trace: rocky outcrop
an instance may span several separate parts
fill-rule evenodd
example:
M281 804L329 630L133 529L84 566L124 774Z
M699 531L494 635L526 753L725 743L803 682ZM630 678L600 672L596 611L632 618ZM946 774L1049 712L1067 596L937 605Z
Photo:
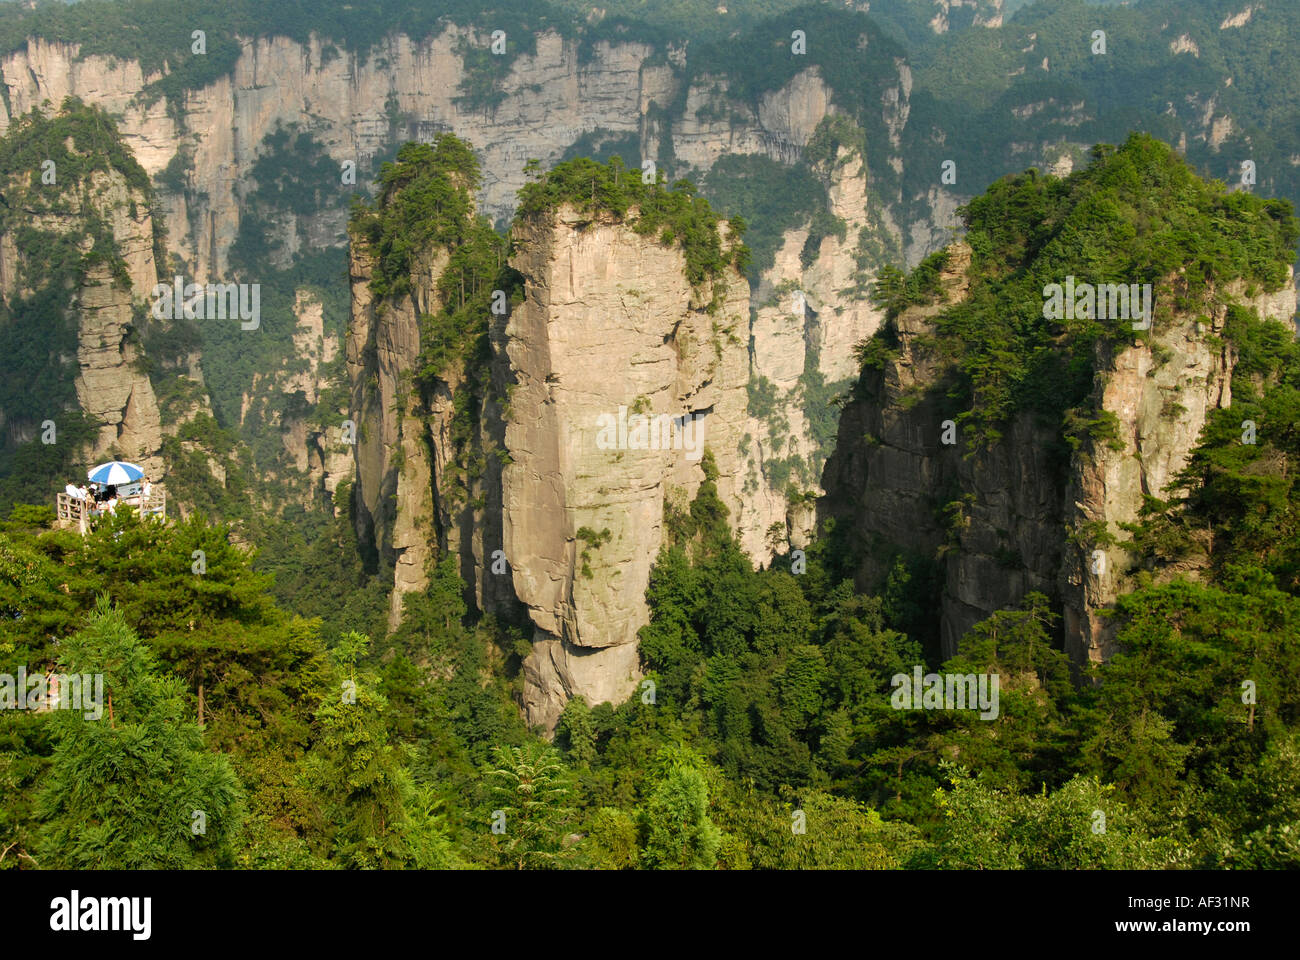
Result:
M792 509L785 491L790 483L804 493L819 495L821 470L827 451L809 424L808 374L817 373L829 394L844 389L856 372L852 348L878 328L884 313L870 302L868 292L872 276L864 249L887 229L869 215L869 187L865 160L858 149L841 145L824 173L828 188L828 213L845 225L843 238L834 233L822 237L806 266L804 252L810 234L807 226L786 232L771 269L764 271L751 302L751 382L762 389L745 429L748 436L745 497L735 524L745 549L757 562L766 562L789 543L802 547L814 533L811 513ZM761 397L762 390L771 391L770 401Z
M935 11L928 24L931 30L937 34L948 32L953 25L952 21L959 18L962 26L1001 27L1003 20L1003 0L934 0L933 4Z
M76 302L79 324L77 358L79 371L74 384L81 409L98 428L98 435L81 457L92 462L111 457L139 462L154 478L162 475L162 461L159 455L162 441L162 425L157 401L148 376L139 369L140 348L130 337L133 326L131 294L120 287L107 264L98 264L87 271Z
M1137 522L1146 495L1167 499L1179 492L1174 479L1187 463L1210 411L1230 405L1235 350L1221 338L1227 313L1226 303L1212 303L1203 318L1176 316L1172 323L1154 325L1152 338L1114 353L1098 346L1094 395L1100 409L1114 412L1121 428L1116 443L1086 442L1073 457L1065 500L1067 529L1083 533L1076 548L1067 550L1060 581L1067 651L1076 662L1105 660L1113 650L1114 624L1100 613L1133 584L1126 574L1128 556L1116 541L1124 539L1123 525ZM1278 293L1247 296L1246 285L1239 280L1226 285L1227 299L1252 307L1259 315L1288 323L1297 310L1295 288L1291 277Z
M354 243L351 256L352 310L346 345L348 377L351 388L351 418L355 425L356 515L360 541L375 545L395 567L389 618L390 629L400 623L403 595L427 587L427 567L439 543L433 501L434 477L425 425L428 413L413 382L420 351L419 315L438 309L436 283L449 259L446 249L435 249L417 262L410 293L376 302L369 287L374 268L373 256Z
M525 297L504 326L503 357L512 381L504 439L509 458L502 475L503 542L515 589L534 626L534 648L525 663L524 705L529 723L553 726L566 699L580 694L592 703L626 700L638 681L637 633L650 617L645 597L651 567L662 543L665 500L693 498L704 478L702 455L706 447L716 461L718 492L733 514L739 509L748 360L744 339L749 294L744 280L733 272L717 310L707 310L711 291L690 288L681 250L635 234L627 226L565 208L552 218L517 223L511 265L525 277ZM637 439L637 413L678 425L678 434ZM630 425L621 437L619 420Z
M73 237L83 255L90 253L95 241L85 227L92 219L102 224L102 243L113 245L113 256L88 258L67 304L77 326L75 394L79 406L97 433L76 459L93 461L116 456L140 462L156 477L161 475L162 429L158 405L151 382L141 366L142 352L134 311L145 308L157 281L154 259L154 231L147 197L129 185L118 169L93 170L82 178L33 186L30 182L5 191L14 203L25 202L22 226L35 231L20 241L16 231L0 234L0 294L7 303L31 294L33 286L49 278L29 275L27 260L39 253L31 244L50 244ZM33 183L42 175L39 169L31 174Z
M290 496L303 506L313 507L321 497L330 503L340 481L349 478L353 471L350 443L344 440L342 428L322 424L347 417L347 406L318 411L325 390L335 387L339 379L341 341L324 318L325 307L318 296L302 288L296 292L293 310L296 322L292 338L293 351L276 370L255 373L241 400L240 427L257 431L269 430L278 435L283 447L276 462L259 464L262 475L280 480L281 490L289 496L277 498L283 502L265 504L268 510L277 511Z
M965 632L997 610L1015 606L1031 590L1049 595L1062 611L1065 648L1077 664L1106 658L1114 648L1111 627L1103 612L1130 584L1122 524L1136 522L1146 495L1169 498L1171 482L1187 461L1210 411L1229 405L1234 351L1220 338L1227 309L1221 302L1203 316L1175 313L1157 319L1150 340L1096 347L1094 409L1115 415L1119 436L1084 440L1064 464L1051 452L1059 447L1058 431L1023 412L1004 425L998 443L967 452L948 397L953 363L935 348L934 315L968 295L970 248L954 243L941 280L942 296L930 305L908 307L893 320L899 347L875 369L864 370L855 397L841 416L838 447L826 466L821 513L849 526L863 556L857 573L859 588L878 592L893 560L899 553L936 563L941 582L940 655L951 657ZM1276 319L1287 321L1296 309L1294 288L1289 281L1280 293L1247 298L1241 283L1228 284L1225 296Z
M476 608L531 626L534 646L524 663L523 707L529 723L552 729L567 699L580 694L593 703L626 700L639 677L638 632L650 619L645 597L651 567L663 542L665 502L686 503L697 494L708 461L715 465L718 494L734 515L740 510L748 355L745 339L749 289L737 272L695 289L687 280L683 251L637 234L624 222L563 208L515 223L510 265L523 279L523 301L490 319L488 370L466 368L485 361L465 355L436 378L415 382L421 351L421 316L438 311L437 280L449 261L446 249L426 250L411 273L410 292L376 299L369 286L376 264L362 242L352 252L352 318L346 342L351 417L357 423L355 504L359 536L393 565L391 627L401 622L403 596L426 588L431 561L454 556ZM468 442L453 421L464 411L478 414ZM636 433L640 413L667 427L665 434Z

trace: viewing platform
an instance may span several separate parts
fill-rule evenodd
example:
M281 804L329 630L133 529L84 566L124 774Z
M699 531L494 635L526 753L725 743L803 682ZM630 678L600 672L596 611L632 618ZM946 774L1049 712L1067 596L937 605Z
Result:
M111 512L104 503L97 503L92 500L85 500L60 491L56 496L57 526L61 528L77 528L83 535L87 532L90 521ZM141 517L155 517L166 520L166 490L160 485L154 485L149 496L142 494L118 498L113 511L129 507L134 508Z
M166 488L160 483L151 483L138 465L117 461L113 461L93 468L88 472L89 486L68 484L63 492L56 494L56 526L63 529L75 528L84 536L94 519L125 509L134 510L139 516L166 520L167 506Z
M56 499L56 525L60 528L77 528L83 535L87 532L91 520L127 507L135 509L141 517L155 517L162 520L166 520L166 490L160 485L154 485L148 497L143 494L118 498L112 512L105 504L83 499L64 492L58 493Z

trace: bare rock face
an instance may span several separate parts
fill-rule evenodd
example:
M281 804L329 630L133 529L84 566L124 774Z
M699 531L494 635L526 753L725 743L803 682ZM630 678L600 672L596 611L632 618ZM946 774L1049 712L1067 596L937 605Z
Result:
M628 225L562 208L554 216L516 223L511 264L524 278L525 300L490 323L490 380L473 443L484 465L465 496L446 481L459 470L452 428L460 394L473 388L462 360L421 391L412 384L420 356L420 315L438 310L435 287L449 255L437 248L416 263L410 293L376 300L369 289L375 263L360 244L352 252L352 318L345 347L357 438L355 449L358 534L394 564L390 628L400 623L403 596L428 587L427 567L434 557L454 556L478 609L531 623L535 642L525 665L524 706L528 722L552 729L567 699L580 694L592 703L625 701L639 680L638 631L650 619L644 593L661 543L665 500L690 501L703 481L706 448L716 465L718 494L735 514L739 509L748 358L744 335L749 289L738 273L724 278L712 312L713 286L693 290L686 278L683 252L634 233ZM637 412L665 418L666 436L635 433Z
M868 196L870 189L865 161L858 152L841 147L830 174L829 201L831 214L844 222L846 229L844 240L833 234L822 239L816 258L800 279L816 316L809 328L810 346L816 353L820 371L827 381L842 381L857 374L853 351L856 344L876 331L884 320L884 311L870 302L867 286L874 277L860 276L854 253L863 233L880 231L881 225L868 218Z
M808 494L820 495L821 458L828 453L814 435L807 415L804 375L816 371L826 384L846 384L856 373L853 346L877 330L885 314L868 299L871 271L860 269L859 244L884 228L869 217L867 168L859 151L841 145L827 173L829 212L845 224L845 237L824 236L806 267L802 255L809 233L806 227L787 231L772 267L764 272L754 296L751 325L751 377L757 385L767 380L774 394L771 409L749 418L745 497L736 526L746 551L758 562L768 562L784 540L797 548L806 545L816 531L813 513L788 503L785 487L789 482ZM788 481L779 482L791 457L805 468L790 470Z
M79 372L74 384L82 411L98 426L98 435L83 457L94 462L111 456L139 462L153 477L161 475L162 462L159 454L162 438L161 417L149 377L136 367L141 352L135 342L127 338L132 328L132 308L130 291L120 288L106 265L98 265L88 270L77 300L79 327L77 356Z
M944 295L937 304L909 307L894 320L900 343L899 357L886 360L881 370L864 373L857 399L846 405L839 424L839 441L822 477L827 494L822 509L839 523L849 524L857 541L877 547L868 551L858 575L860 588L877 586L886 575L892 549L879 549L880 544L895 545L922 557L936 556L950 538L940 521L935 497L960 484L964 464L956 446L943 444L943 422L947 417L940 393L930 389L944 377L946 364L923 344L935 332L931 320L945 305L958 302L967 296L970 249L957 243L941 279Z
M627 226L565 208L548 221L516 223L512 264L525 278L526 300L514 309L505 327L504 353L513 382L506 417L505 445L510 459L502 474L503 541L517 595L535 626L534 650L526 662L525 710L530 723L552 727L567 698L581 694L592 703L626 700L638 682L637 634L650 618L645 596L651 567L662 543L665 497L693 498L705 477L700 459L706 447L717 461L719 494L734 514L738 507L748 358L743 338L749 291L740 275L729 276L720 308L708 313L709 291L691 290L681 250L633 233ZM647 441L660 449L636 449L635 418L621 443L618 422L639 412L657 418L697 418L677 442Z
M389 618L390 630L400 623L403 595L427 587L427 566L438 543L433 502L433 475L426 444L423 403L412 382L420 351L419 315L436 309L436 283L450 256L439 247L417 263L411 293L375 302L369 284L375 267L371 256L354 243L351 258L352 318L347 337L347 369L352 392L351 408L355 426L356 497L358 533L363 542L373 543L393 562L395 571Z
M124 262L129 286L115 279L106 263L90 268L76 299L79 317L77 397L84 412L100 425L98 438L87 458L96 460L111 453L140 462L155 476L161 475L160 451L162 435L159 409L149 377L136 367L141 353L137 340L130 336L133 329L133 304L147 301L157 281L153 250L153 227L147 204L142 196L128 187L121 173L96 171L88 179L86 194L89 207L108 218L117 250Z
M930 253L944 246L956 230L962 226L956 212L962 201L948 190L938 186L931 186L926 194L923 205L928 215L911 223L905 250L905 259L909 268L914 267ZM1071 171L1065 170L1066 175Z
M93 216L106 224L121 263L118 272L104 259L88 265L68 305L77 320L77 338L75 391L80 408L97 428L97 434L78 458L92 461L115 456L140 462L156 477L161 475L162 429L157 401L148 376L138 365L142 355L134 320L134 310L147 304L157 280L153 251L153 225L147 200L116 170L95 170L80 180L49 187L59 199L56 205L28 211L27 224L48 235L84 235L84 223ZM26 254L13 235L0 236L0 295L7 299L31 293L23 281ZM87 236L81 240L82 253L89 253L93 242Z
M462 99L461 82L466 76L459 45L485 45L487 37L451 24L440 35L417 39L398 34L387 37L363 56L353 51L331 58L315 35L306 44L280 36L247 40L232 74L184 94L180 115L171 115L163 98L149 103L135 94L159 76L145 76L137 62L81 55L77 45L34 40L0 60L10 95L0 107L0 135L13 117L41 104L75 96L118 115L123 136L147 172L156 178L183 148L193 157L186 174L189 191L165 198L173 245L201 283L225 276L228 250L238 234L242 194L265 137L278 127L312 117L311 131L336 161L363 161L383 151L394 140L393 117L399 118L396 139L428 139L447 129L475 144L484 172L479 207L494 221L506 220L525 181L522 166L529 156L554 164L576 140L595 131L641 140L643 161L657 156L661 140L669 139L681 168L673 176L709 166L724 153L758 154L791 163L830 108L831 92L813 68L751 105L738 105L737 119L701 120L695 113L710 101L707 89L684 91L693 105L683 116L657 121L652 106L674 103L682 81L649 44L598 42L587 59L580 56L577 42L549 32L538 35L534 53L517 55L499 88L504 97L491 110ZM346 212L340 209L331 220L284 225L278 237L289 251L305 243L344 242ZM901 90L891 99L891 117L908 102Z
M352 472L350 447L341 441L341 430L323 430L308 421L307 411L318 404L323 389L331 384L331 371L341 348L339 337L326 329L323 302L314 294L300 288L296 293L293 311L296 321L292 339L293 351L276 370L255 373L241 400L240 425L248 427L250 415L259 416L261 425L278 431L283 445L284 490L293 492L304 506L313 506L321 493L331 498L340 480ZM287 410L269 401L282 397L292 398ZM335 411L346 416L346 410Z

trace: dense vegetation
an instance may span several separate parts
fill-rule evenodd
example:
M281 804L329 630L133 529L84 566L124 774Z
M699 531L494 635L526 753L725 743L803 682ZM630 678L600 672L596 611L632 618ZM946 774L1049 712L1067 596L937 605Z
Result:
M1091 166L1062 179L1030 171L998 181L962 211L972 254L970 296L940 312L933 322L940 336L939 350L956 361L958 376L949 393L971 447L1000 438L999 428L1019 410L1032 410L1053 425L1080 415L1093 387L1093 362L1098 341L1117 345L1150 336L1150 331L1135 331L1130 321L1089 317L1055 320L1044 317L1044 290L1074 275L1079 283L1152 284L1154 330L1180 316L1198 315L1225 301L1228 282L1241 279L1254 290L1275 291L1284 283L1300 229L1287 201L1262 199L1198 178L1172 149L1147 135L1134 134L1120 147L1096 146ZM875 291L892 319L908 306L933 300L948 253L940 252L905 277L897 270L882 270ZM877 357L894 335L888 327L860 352L863 361Z
M29 443L0 450L0 673L102 671L108 700L103 723L70 711L0 710L0 868L120 867L626 869L1300 867L1300 452L1300 352L1291 329L1230 306L1224 338L1239 353L1229 408L1214 412L1181 479L1186 494L1155 499L1127 533L1134 589L1116 602L1118 653L1082 684L1069 674L1052 601L1036 592L970 630L952 661L934 663L928 616L940 586L930 558L899 554L877 596L855 588L853 548L831 523L807 550L756 570L733 536L711 454L696 499L664 514L668 540L653 566L640 656L649 683L620 707L570 700L551 744L519 718L527 634L470 610L454 560L440 557L395 632L385 626L392 572L358 536L348 483L326 504L299 497L273 426L295 418L322 429L341 416L340 364L315 410L298 394L243 402L257 375L290 370L295 298L305 288L323 301L327 333L341 334L346 307L340 250L296 256L278 269L271 227L281 214L308 216L339 203L337 171L312 136L286 127L263 143L232 265L264 286L262 331L142 329L165 417L196 399L169 365L201 342L216 416L190 416L165 443L169 488L200 512L168 526L121 514L82 536L50 529L49 491L67 450ZM604 21L582 29L567 15L588 3L472 2L232 3L85 2L0 13L0 47L43 34L171 71L151 92L175 94L232 68L236 34L317 31L362 55L388 29L431 30L440 16L489 28L508 21L513 55L544 25L592 38L666 36L686 22L710 43L691 52L689 72L723 78L736 98L751 101L815 62L858 125L822 129L798 165L730 156L703 183L716 209L687 181L646 183L621 160L638 146L592 134L600 159L570 158L523 189L520 215L544 219L562 203L680 247L694 285L749 267L745 219L757 266L770 262L781 229L808 225L814 242L838 229L825 212L825 165L848 137L890 184L879 98L901 49L862 14L762 0L735 18L747 32L730 38L706 0L609 0ZM971 298L939 315L932 347L954 361L947 399L977 442L995 443L1007 418L1032 410L1073 440L1108 423L1087 405L1096 348L1139 335L1100 320L1045 321L1041 287L1065 278L1157 284L1158 324L1206 311L1229 278L1272 290L1296 252L1291 206L1204 183L1168 147L1139 134L1064 180L1031 171L999 181L963 211L973 253ZM473 208L480 171L469 144L446 135L404 147L378 171L376 200L354 204L349 234L370 259L379 310L402 302L430 251L447 259L422 328L416 399L455 380L453 495L465 496L483 457L476 436L487 394L487 323L497 291L519 298L504 239ZM1107 105L1107 125L1148 127L1147 116L1122 110L1122 91L1152 79L1137 60L1094 62L1067 40L1103 24L1120 50L1178 11L1163 0L1111 12L1063 1L1019 14L1056 68L1041 84L1010 80L1020 39L976 28L936 38L906 3L879 2L889 33L926 46L914 101L917 157L941 127L963 170L1003 173L1006 111L1036 98ZM92 217L87 256L66 239L23 234L29 176L49 156L78 174L111 168L148 191L103 114L71 104L59 118L24 117L0 145L6 228L32 251L34 293L0 315L0 353L35 379L0 378L6 427L70 404L68 289L91 257L115 258ZM1180 84L1207 79L1260 127L1249 134L1264 156L1283 156L1295 99L1281 103L1256 52L1197 13L1204 65L1233 57L1236 90L1189 60L1172 74ZM1000 715L990 722L959 711L892 709L891 678L916 666L1001 677ZM949 256L940 252L911 272L882 270L876 290L890 315L935 299ZM469 48L466 104L490 110L507 66ZM800 385L815 439L829 445L837 387L808 372ZM861 348L864 366L878 368L895 347L890 330ZM806 464L780 461L775 482L816 479ZM751 383L751 413L773 410L774 389ZM209 30L208 60L188 54L195 26ZM812 36L808 61L789 55L794 28ZM59 412L60 437L83 437L90 426ZM1270 31L1292 13L1256 11ZM589 552L609 533L578 530ZM1065 114L1040 129L1079 131ZM1088 99L1110 82L1119 100ZM163 178L183 190L183 163Z
M3 865L340 867L491 866L506 868L1037 867L1296 866L1294 794L1300 783L1300 701L1288 680L1300 669L1300 595L1293 533L1300 497L1286 467L1300 457L1300 364L1294 344L1252 317L1250 371L1262 385L1265 446L1238 459L1213 424L1189 474L1208 476L1184 503L1162 504L1135 537L1155 571L1179 542L1167 529L1234 528L1233 513L1268 519L1214 550L1214 582L1155 579L1119 601L1121 652L1097 670L1098 685L1075 686L1054 643L1055 614L1039 594L977 626L943 670L1001 676L1000 716L990 723L963 712L891 710L890 678L924 659L905 626L918 594L859 595L845 573L849 552L833 530L809 549L806 572L794 573L788 556L757 572L732 538L710 454L701 462L708 478L687 510L665 515L670 540L654 566L641 653L655 692L616 708L570 701L551 747L523 728L513 701L527 640L489 618L470 626L454 561L441 562L397 632L342 630L286 613L250 556L202 518L168 526L117 517L86 538L41 529L49 510L20 507L0 533L0 609L6 617L0 672L31 664L121 663L105 677L117 719L99 727L71 713L2 712L0 833L19 853ZM109 764L118 772L104 784L135 791L138 806L113 806L109 790L94 810L67 783L73 771L93 779ZM294 605L339 585L337 564L295 570ZM184 802L152 775L154 755L193 772ZM113 843L71 842L71 824L100 821ZM183 838L195 805L207 812L207 832L192 843ZM1241 678L1256 684L1258 703L1242 703ZM125 737L139 765L122 763Z
M686 277L694 287L715 280L715 299L724 288L717 285L728 268L743 272L749 266L749 251L742 241L747 225L741 217L728 219L725 237L719 226L723 219L705 199L696 195L696 188L689 180L679 180L666 189L663 172L657 172L653 183L645 183L640 169L629 169L617 155L604 165L585 157L561 163L520 189L519 216L534 217L549 214L562 205L568 205L583 213L604 214L616 221L626 221L637 234L656 237L664 245L679 244L685 258Z

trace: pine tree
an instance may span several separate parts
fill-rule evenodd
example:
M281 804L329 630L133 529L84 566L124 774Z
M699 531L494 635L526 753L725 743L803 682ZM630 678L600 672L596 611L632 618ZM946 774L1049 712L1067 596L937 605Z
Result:
M574 859L574 851L565 845L565 834L573 811L565 804L571 791L566 769L554 749L542 743L531 742L521 747L499 747L494 750L495 769L489 771L495 782L491 792L500 806L494 813L494 819L504 824L504 839L499 846L501 865L516 869L560 867Z
M303 785L317 796L326 848L322 853L342 865L358 869L443 868L453 865L455 859L438 817L432 795L413 784L401 747L390 743L386 699L375 688L372 678L357 667L369 646L369 638L351 631L343 637L333 653L337 669L320 691L315 720L315 741L305 764Z
M161 676L155 658L128 625L123 613L101 596L84 629L63 643L58 663L62 672L103 676L102 716L88 720L88 709L56 709L47 715L59 738L37 806L41 827L38 861L43 868L82 869L175 869L231 865L230 844L243 818L242 790L227 758L205 751L200 729L186 708L182 684L175 678Z
M687 748L666 748L660 752L661 771L656 785L642 810L642 824L645 837L641 861L648 866L660 869L713 869L724 836L708 815L709 797L701 759Z

